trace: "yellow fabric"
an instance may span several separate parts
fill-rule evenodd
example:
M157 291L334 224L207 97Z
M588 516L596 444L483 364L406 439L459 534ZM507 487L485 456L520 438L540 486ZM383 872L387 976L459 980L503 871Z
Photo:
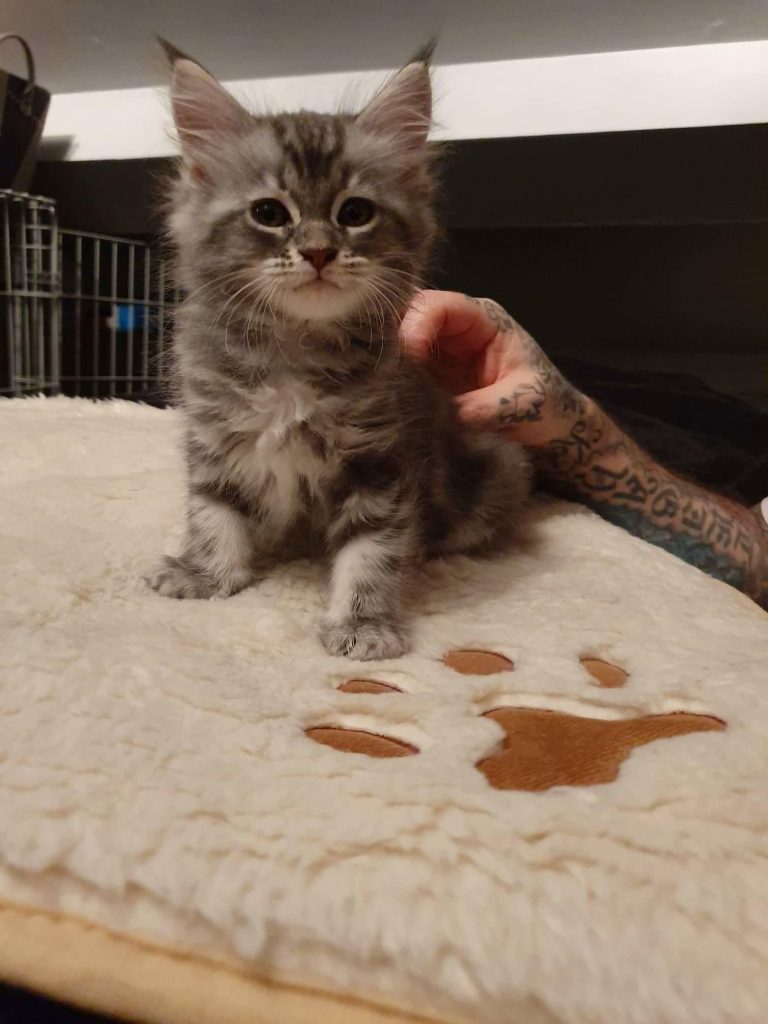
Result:
M31 989L93 1011L111 1014L139 1024L461 1024L457 1018L428 1017L351 996L253 976L235 966L189 953L168 950L127 935L120 935L73 917L28 908L2 901L0 905L0 977L6 982Z

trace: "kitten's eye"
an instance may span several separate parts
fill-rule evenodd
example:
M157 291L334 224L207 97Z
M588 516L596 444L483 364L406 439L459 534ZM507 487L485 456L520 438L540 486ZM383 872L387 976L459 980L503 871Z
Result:
M283 203L275 199L266 199L255 200L250 206L250 214L255 223L270 228L281 228L291 221L290 213Z
M347 227L360 227L369 223L374 216L375 206L370 200L360 197L350 197L343 202L337 214L337 221L339 225Z

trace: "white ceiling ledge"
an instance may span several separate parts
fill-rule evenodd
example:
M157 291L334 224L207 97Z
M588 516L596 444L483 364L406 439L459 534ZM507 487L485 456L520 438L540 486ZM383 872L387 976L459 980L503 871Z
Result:
M623 131L768 122L768 40L442 66L435 70L436 118L439 124L433 138L450 140ZM54 95L44 133L42 159L96 160L162 157L176 152L165 99L155 87ZM227 86L254 110L309 109L332 112L341 101L367 96L383 78L383 73L363 72L226 82Z

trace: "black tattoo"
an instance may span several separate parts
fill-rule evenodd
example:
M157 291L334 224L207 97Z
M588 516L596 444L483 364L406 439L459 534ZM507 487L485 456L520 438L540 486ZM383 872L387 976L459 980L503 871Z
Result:
M633 504L644 504L648 497L649 491L648 486L636 473L626 470L626 478L623 482L623 489L617 489L615 496L617 500L623 500Z
M678 514L680 505L680 499L679 488L673 485L668 485L654 495L650 504L650 509L653 516L659 519L669 519L673 518Z
M626 529L630 533L666 550L705 572L742 590L746 589L747 576L744 568L726 554L717 552L705 539L685 533L676 532L673 528L661 526L645 516L641 510L614 505L600 501L590 503L590 507L607 520Z
M480 305L488 319L497 326L502 333L516 333L527 352L529 365L541 390L542 400L538 408L540 412L547 401L551 403L551 412L557 419L572 415L583 416L586 410L586 401L580 393L559 371L532 337L497 303L489 299L478 299L467 296L474 303ZM520 420L512 419L504 423L502 410L499 416L500 425L509 425ZM543 413L535 418L542 419ZM525 417L529 420L534 417Z
M591 492L602 494L612 493L616 495L620 493L619 486L628 477L628 470L615 471L599 464L590 466L578 477Z
M498 423L503 427L549 419L565 421L562 435L535 453L540 470L553 488L583 501L604 517L740 589L762 603L768 604L768 527L758 510L749 510L677 477L653 462L596 407L593 412L587 400L561 374L539 346L501 306L489 299L469 298L503 334L513 334L524 349L534 382L520 386L499 400Z
M567 437L550 442L544 456L547 463L553 472L562 475L572 473L580 480L598 456L600 443L603 433L602 426L590 424L585 417L574 422Z
M681 523L684 528L692 533L697 533L701 532L704 526L705 516L703 508L690 498L684 504L681 517Z
M501 398L499 403L501 408L498 417L498 421L501 426L509 426L516 423L541 421L542 417L542 411L546 398L544 385L538 381L527 385L522 385L513 391L509 396Z
M768 602L768 528L756 510L749 510L673 475L659 466L613 424L598 408L593 417L577 418L566 435L551 442L538 456L539 467L556 490L581 500L607 519L682 558L706 572L739 588L761 603Z

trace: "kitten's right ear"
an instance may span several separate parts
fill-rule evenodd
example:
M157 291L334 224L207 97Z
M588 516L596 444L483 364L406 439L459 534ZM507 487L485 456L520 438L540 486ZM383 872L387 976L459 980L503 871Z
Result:
M357 117L356 122L363 129L371 134L383 136L395 142L406 151L420 151L425 146L431 122L432 108L432 96L430 76L430 64L435 44L433 40L420 50L413 60L390 78Z
M183 156L198 177L205 176L201 165L217 151L221 134L238 134L250 124L250 115L205 68L164 39L157 37L171 65L172 77L170 92L173 116L181 145Z

